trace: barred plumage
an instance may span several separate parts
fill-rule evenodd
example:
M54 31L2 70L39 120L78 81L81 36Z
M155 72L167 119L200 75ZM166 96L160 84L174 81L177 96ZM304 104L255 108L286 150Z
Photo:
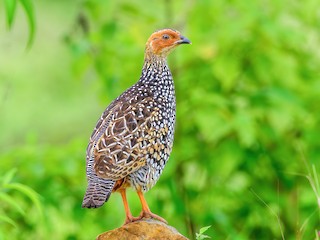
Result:
M171 29L166 29L154 32L146 43L145 60L139 81L113 101L104 112L98 122L92 134L87 150L87 170L88 188L83 201L83 207L99 207L107 200L112 192L117 191L121 193L126 211L126 223L145 217L153 217L165 222L165 220L151 212L146 203L143 194L155 185L159 178L172 150L175 120L175 94L172 76L167 64L166 57L177 45L191 42L176 31ZM133 187L139 195L143 209L139 218L133 218L127 203L125 192L126 187Z

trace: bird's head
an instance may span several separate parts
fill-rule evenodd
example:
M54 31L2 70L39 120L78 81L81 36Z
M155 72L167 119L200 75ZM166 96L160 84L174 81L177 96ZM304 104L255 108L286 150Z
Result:
M151 55L163 58L167 57L168 54L179 45L184 44L191 44L191 41L185 37L181 35L178 31L171 29L163 29L153 33L149 38L146 44L146 56Z

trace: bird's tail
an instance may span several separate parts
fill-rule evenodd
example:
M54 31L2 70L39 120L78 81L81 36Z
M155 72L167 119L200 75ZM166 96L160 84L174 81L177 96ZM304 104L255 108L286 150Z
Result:
M101 206L108 200L110 196L115 183L116 182L112 180L99 178L98 176L94 176L94 178L89 179L88 184L88 185L82 204L83 209L84 208L96 208Z

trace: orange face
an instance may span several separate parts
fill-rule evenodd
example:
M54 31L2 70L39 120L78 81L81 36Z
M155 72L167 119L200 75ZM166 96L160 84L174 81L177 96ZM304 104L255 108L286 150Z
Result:
M172 49L178 45L183 44L190 44L191 42L177 31L170 29L164 29L153 33L150 37L147 42L147 48L151 48L152 52L155 54L160 55L169 53Z

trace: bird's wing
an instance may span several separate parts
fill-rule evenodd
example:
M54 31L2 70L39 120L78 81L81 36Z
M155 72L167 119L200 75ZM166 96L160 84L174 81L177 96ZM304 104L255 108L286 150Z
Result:
M102 135L109 124L114 114L114 112L117 112L120 107L120 105L119 103L115 104L113 101L103 113L97 123L96 126L93 131L91 137L90 135L90 140L86 150L86 153L87 165L90 158L91 160L93 156L93 150L97 143L97 142Z
M101 130L96 130L100 133L92 138L98 137L93 146L92 152L94 156L94 167L96 174L100 177L115 180L121 179L145 165L146 165L146 155L151 152L152 145L155 141L157 131L156 131L154 122L159 120L159 109L154 102L153 97L149 97L141 99L137 98L128 101L121 101L110 110L105 119L100 125Z

